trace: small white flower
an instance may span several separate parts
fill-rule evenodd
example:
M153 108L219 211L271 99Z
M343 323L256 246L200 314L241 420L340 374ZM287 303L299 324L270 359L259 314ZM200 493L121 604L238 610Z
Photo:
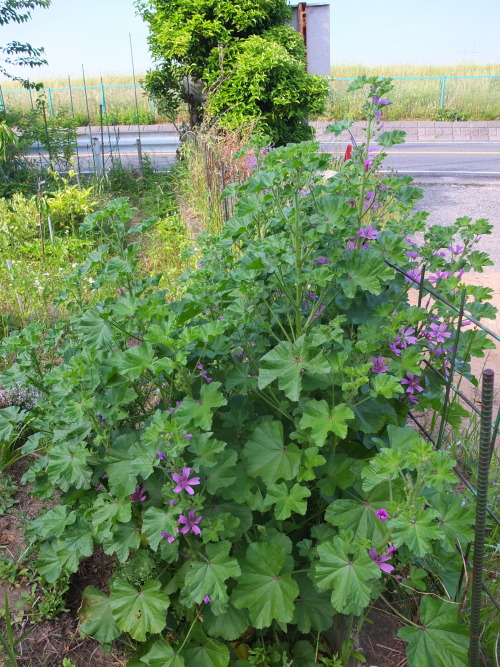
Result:
M77 267L77 263L73 263L71 266L73 267L71 268L76 268Z
M88 282L91 284L95 283L95 280L91 278L88 278Z

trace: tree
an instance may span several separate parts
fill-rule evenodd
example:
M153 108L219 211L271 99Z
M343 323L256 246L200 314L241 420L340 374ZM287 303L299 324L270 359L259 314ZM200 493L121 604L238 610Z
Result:
M46 64L48 63L43 57L44 49L40 47L34 47L29 44L14 41L0 47L0 52L6 57L0 58L0 74L9 78L20 81L25 85L29 85L27 80L12 74L3 65L18 66L28 66L32 68ZM49 7L51 0L0 0L0 27L12 22L21 23L28 21L31 17L31 11L37 7Z
M286 0L139 0L136 4L145 21L149 22L151 51L157 68L147 73L146 86L165 113L174 114L183 100L189 104L191 125L199 123L205 110L218 118L220 126L234 129L248 122L256 122L258 127L269 134L276 143L301 140L312 136L306 117L322 112L326 98L327 84L321 77L307 73L303 39L287 24L292 16Z

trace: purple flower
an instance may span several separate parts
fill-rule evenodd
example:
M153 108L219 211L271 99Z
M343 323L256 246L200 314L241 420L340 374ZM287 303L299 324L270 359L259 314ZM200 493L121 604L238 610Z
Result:
M137 502L146 500L146 493L147 489L144 487L145 488L140 488L140 486L136 484L136 488L134 493L130 495L130 498L132 502Z
M368 159L364 161L364 165L365 171L369 171L369 170L371 166L373 161Z
M433 322L430 326L431 331L426 332L430 339L434 339L437 343L444 343L446 338L451 338L452 334L446 331L446 324L442 324L438 325Z
M310 194L311 191L308 187L307 189L302 189L298 191L299 196L307 196L305 195Z
M414 247L418 247L417 245L410 237L406 236L405 238L406 242L410 244L410 245Z
M442 279L446 279L450 277L450 272L448 271L443 271L437 270L435 275L432 275L428 277L429 282L433 283L431 284L436 284L438 280Z
M322 303L313 315L312 320L313 321L320 316L325 309L326 308L326 304L324 303Z
M375 549L369 551L369 554L372 560L374 560L383 572L390 574L394 569L393 565L386 564L391 558L391 554L396 551L396 547L392 546L382 555L377 557L377 553Z
M356 236L356 238L365 238L369 240L375 240L379 232L374 228L370 225L369 225L365 227L361 227Z
M409 327L405 330L403 325L399 330L399 332L396 338L396 344L400 346L402 349L406 349L408 346L408 344L413 344L417 342L417 338L412 335L415 331L414 327Z
M372 102L377 105L389 105L391 102L388 100L378 97L372 97Z
M421 272L417 269L411 269L406 272L408 276L405 276L405 281L411 283L420 283L421 276Z
M203 599L203 601L205 604L209 604L211 601L211 599L209 595L205 595Z
M107 420L104 418L102 414L98 414L97 417L103 425L105 425L107 424Z
M446 248L453 254L460 254L463 250L464 248L461 246L457 244L454 248L452 244L451 244Z
M351 200L353 199L349 200L349 204L351 207L355 207L356 203L355 200Z
M329 264L330 262L330 261L327 257L323 256L321 256L315 260L314 261L315 264Z
M182 436L184 439L188 439L193 437L192 434L186 434Z
M382 121L381 120L382 112L381 110L377 110L375 114L376 120L378 122Z
M351 240L348 245L346 249L346 251L348 251L356 249L356 244Z
M465 271L465 268L463 268L458 272L457 272L456 276L457 278L461 278L463 275Z
M178 523L185 524L183 528L179 530L183 534L187 534L190 530L196 535L200 535L201 531L197 524L204 518L200 516L195 518L195 511L191 509L188 513L188 518L183 515L179 516Z
M412 259L416 259L419 257L419 253L418 253L415 251L406 251L408 252L404 253Z
M379 357L375 357L371 358L372 365L371 370L373 372L377 374L380 374L385 372L388 370L388 366L384 364L385 360L384 357L380 356Z
M401 380L401 384L407 386L406 393L413 395L415 391L419 392L423 392L423 388L417 383L420 381L420 377L413 374L407 373L405 379Z
M315 299L320 298L312 291L308 291L307 293L307 297L311 299Z
M196 266L198 269L202 268L202 263L200 262L196 262Z
M158 450L156 452L159 459L162 460L166 460L166 456L165 455L162 451Z
M167 532L165 531L161 531L161 538L167 538L168 543L172 543L175 541L175 537L171 535Z
M398 347L396 342L394 342L389 345L390 350L397 356L401 356L401 351Z
M376 517L382 521L388 520L389 516L388 512L384 509L380 509L376 511Z
M197 477L190 479L189 478L192 468L183 468L178 471L182 474L180 475L175 472L172 476L172 480L178 484L173 490L175 493L179 493L183 490L187 491L188 495L194 495L194 491L190 486L199 485L201 480Z
M245 164L246 167L250 169L254 169L258 167L258 165L257 160L255 156L250 156Z
M446 253L442 252L443 251L433 252L432 256L437 256L446 257Z

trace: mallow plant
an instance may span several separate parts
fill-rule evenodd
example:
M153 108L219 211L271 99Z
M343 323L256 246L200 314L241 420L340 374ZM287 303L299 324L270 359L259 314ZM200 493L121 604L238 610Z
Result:
M358 629L371 606L379 599L405 618L399 636L407 642L410 667L467 665L468 633L459 618L461 556L457 547L472 540L473 513L469 501L455 490L454 462L445 447L437 451L406 423L409 410L438 411L443 399L443 379L429 371L429 360L446 377L459 326L457 311L433 300L416 298L424 264L425 284L458 305L463 274L489 264L488 256L475 250L475 241L492 228L487 222L461 219L449 227L425 229L426 214L411 212L421 193L408 178L380 174L385 149L404 138L400 132L379 133L390 80L360 77L350 86L366 91L367 141L351 149L339 173L326 178L329 160L312 141L265 151L253 145L253 172L245 184L229 186L224 195L237 197L234 215L219 235L200 238L198 265L184 276L183 298L171 303L155 279L136 277L137 244L126 241L142 230L129 226L134 213L121 199L83 223L87 232L98 222L104 245L74 272L75 285L91 276L93 287L115 285L115 295L88 309L69 287L66 296L75 315L47 332L33 325L3 341L1 353L15 360L0 381L34 385L41 396L30 414L30 434L23 451L38 453L25 477L40 498L59 497L58 505L30 523L28 531L41 574L49 583L78 569L80 561L98 550L115 557L116 567L107 591L86 588L80 613L80 631L109 645L124 632L138 644L130 665L209 667L253 664L261 653L269 665L320 665L324 633L334 624ZM471 355L481 356L488 343L471 325L460 335L456 367L469 376ZM467 307L476 318L492 316L488 290L481 288ZM353 650L351 631L340 649L345 664ZM456 428L462 414L448 410L448 429ZM350 128L346 120L331 127L335 133Z

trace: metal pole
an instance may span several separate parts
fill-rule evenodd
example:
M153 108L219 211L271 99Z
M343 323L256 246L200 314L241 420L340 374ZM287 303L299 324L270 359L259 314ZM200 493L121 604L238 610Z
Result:
M46 112L46 108L44 100L42 98L42 108L44 124L46 140L47 142L47 149L49 153L49 162L51 170L54 171L54 167L52 159L52 148L50 139L49 135L47 119Z
M52 97L51 90L49 87L47 90L48 95L49 105L50 114L51 118L54 118L54 110Z
M101 150L102 164L103 172L105 175L105 151L104 144L103 123L103 106L101 103L100 108L100 124L101 146Z
M74 107L72 89L70 76L68 74L68 82L70 101L70 106L71 110L72 118L74 118Z
M88 128L89 134L90 144L92 148L92 156L94 168L94 172L97 172L97 167L96 160L95 151L93 147L94 145L92 136L90 115L88 99L84 67L82 63L82 75L84 87L84 92L86 105L88 124Z
M142 178L144 175L144 168L142 150L141 141L139 137L136 141L137 151L139 163L139 170Z
M440 108L444 107L445 96L446 82L446 76L445 76L443 77L442 78L441 92L440 101Z
M131 55L132 72L133 74L134 91L135 99L136 113L136 117L138 129L139 142L140 140L140 136L139 113L138 102L137 91L137 87L136 82L135 71L132 42L131 35L129 32L130 51ZM142 160L141 163L142 166Z
M486 511L488 487L488 479L490 459L491 431L493 400L494 370L485 369L482 374L481 422L476 507L476 512L471 601L470 641L469 658L471 667L478 667L480 658L479 643L482 584L482 578L484 558L484 548L486 521Z

